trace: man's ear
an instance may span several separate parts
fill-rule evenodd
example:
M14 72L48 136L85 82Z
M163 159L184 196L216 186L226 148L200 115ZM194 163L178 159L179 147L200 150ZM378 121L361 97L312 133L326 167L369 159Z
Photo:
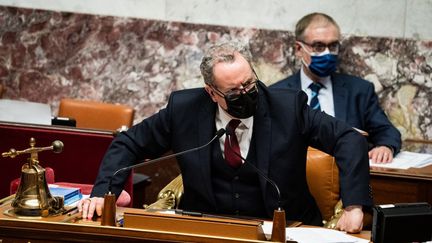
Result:
M302 52L302 46L296 41L294 46L295 54L297 57L301 58L303 53Z
M215 94L213 89L207 84L206 84L204 88L205 88L206 91L209 95L213 101L217 103L217 101L215 97L216 94Z
M302 46L297 40L295 43L295 55L298 60L300 60L302 65L306 65L307 66L311 61L311 57L305 52L304 48L303 44Z

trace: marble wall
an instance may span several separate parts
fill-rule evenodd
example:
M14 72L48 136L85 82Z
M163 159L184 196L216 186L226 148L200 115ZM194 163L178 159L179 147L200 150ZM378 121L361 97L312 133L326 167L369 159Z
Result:
M175 21L198 24L220 25L224 26L294 31L295 22L307 13L316 12L324 12L333 17L341 27L342 33L349 35L400 38L408 38L421 40L432 39L432 29L427 23L432 23L432 0L306 0L210 0L81 0L0 0L0 5L18 7L39 9L109 16L132 17L168 21Z
M136 109L136 122L152 114L165 105L169 94L173 90L203 86L198 66L204 51L211 44L222 41L235 40L249 45L254 56L254 64L261 79L270 84L294 72L300 63L294 58L293 51L294 37L291 31L195 24L190 23L83 14L16 8L0 7L0 82L7 88L3 98L25 100L51 104L55 115L59 100L64 97L90 99L128 104ZM432 88L432 41L386 37L363 37L351 35L345 35L342 43L344 47L340 56L341 60L340 71L364 77L374 83L383 107L392 121L402 133L404 138L432 139Z

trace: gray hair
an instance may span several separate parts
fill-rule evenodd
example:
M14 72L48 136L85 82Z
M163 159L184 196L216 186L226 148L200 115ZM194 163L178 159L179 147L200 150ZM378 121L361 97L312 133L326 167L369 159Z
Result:
M304 33L307 28L313 23L321 23L334 25L337 29L340 34L340 28L339 26L333 18L328 15L324 13L315 12L307 15L306 15L299 20L296 25L295 32L296 40L300 41L304 41Z
M223 43L221 44L215 45L209 48L202 59L200 66L201 73L203 77L205 83L210 85L214 84L214 75L213 71L214 67L217 63L225 62L226 63L231 63L235 61L234 53L238 53L243 56L252 69L252 56L248 48L244 45L237 43Z

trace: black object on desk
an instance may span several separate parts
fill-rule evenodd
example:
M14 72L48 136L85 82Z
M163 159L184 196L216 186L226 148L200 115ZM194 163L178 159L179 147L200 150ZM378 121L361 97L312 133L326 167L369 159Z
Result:
M373 208L373 221L371 239L373 243L387 243L410 242L423 242L432 240L432 212L431 205L424 202L418 203L404 203L392 204L378 205Z
M54 117L51 119L51 123L52 125L67 126L72 127L76 127L76 120L72 118L62 117Z

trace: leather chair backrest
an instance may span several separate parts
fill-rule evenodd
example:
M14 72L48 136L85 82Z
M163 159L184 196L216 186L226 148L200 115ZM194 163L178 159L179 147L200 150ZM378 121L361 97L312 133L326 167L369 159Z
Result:
M76 120L76 126L79 128L87 128L109 130L115 131L123 126L132 127L134 116L134 109L126 105L105 103L85 100L67 99L62 99L60 102L58 116L72 118Z
M309 147L307 155L306 175L309 188L311 193L315 199L321 212L323 219L330 219L334 214L334 208L340 198L339 189L339 172L334 157L321 151L311 147Z

